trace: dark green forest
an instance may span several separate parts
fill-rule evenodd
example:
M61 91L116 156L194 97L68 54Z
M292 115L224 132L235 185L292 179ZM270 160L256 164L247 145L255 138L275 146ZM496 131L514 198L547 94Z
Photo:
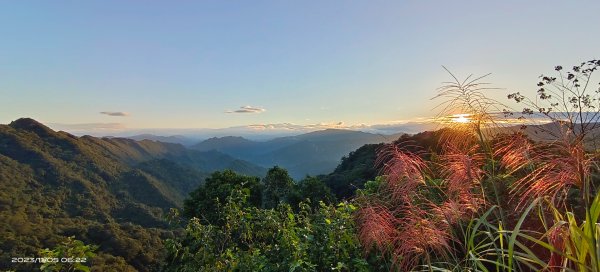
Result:
M87 265L98 272L108 269L120 271L154 271L194 265L185 261L190 256L174 254L178 247L191 247L194 241L176 238L193 235L189 219L198 217L197 226L215 226L207 235L216 235L213 239L219 240L221 235L231 235L227 250L236 250L236 254L259 254L255 249L289 243L287 251L301 243L305 244L293 261L281 258L281 254L293 253L264 253L268 263L283 271L285 264L295 263L300 267L319 269L325 267L347 270L352 267L366 267L360 251L351 217L355 207L347 202L358 188L378 174L373 165L376 151L380 145L366 145L346 156L332 174L315 177L307 176L300 180L292 179L285 168L275 167L268 170L215 151L193 151L179 145L145 140L139 141L117 138L76 137L64 132L56 132L34 120L25 118L0 127L0 178L1 254L3 270L27 270L40 268L38 264L10 263L11 257L39 257L41 249L53 249L71 239L95 246L95 255ZM233 237L240 230L222 229L226 226L239 226L241 218L226 216L234 210L267 225L250 226L257 230L271 230L252 238ZM335 242L341 255L328 261L323 260L316 264L311 263L311 258L325 255L318 253ZM286 229L298 236L267 237L278 230ZM302 239L305 235L323 240L319 244ZM258 239L257 245L247 247L248 239ZM338 235L346 236L343 241L338 241ZM176 209L182 215L173 218ZM226 264L210 263L218 268ZM347 229L337 234L336 228ZM223 251L214 254L234 254Z
M164 240L173 237L174 230L165 219L170 208L183 208L183 201L191 191L200 185L214 170L229 169L249 175L264 175L265 169L217 152L200 152L187 150L183 146L149 141L137 141L115 138L76 137L64 132L56 132L32 119L20 119L8 125L0 125L0 239L1 269L31 270L36 265L11 263L11 257L37 257L40 249L52 248L71 237L99 247L91 265L97 272L109 269L120 271L149 271L159 269L163 263Z
M292 179L285 168L275 167L268 170L215 151L193 151L178 145L145 140L139 141L117 138L76 137L64 132L57 132L31 119L24 118L0 127L0 236L1 270L28 270L40 268L40 264L10 263L11 257L38 257L41 249L53 249L72 239L95 247L95 255L87 265L96 271L114 270L121 271L155 271L166 269L166 264L177 264L183 267L191 267L182 260L187 257L174 254L176 237L190 235L188 219L196 217L199 224L223 228L227 225L239 225L238 218L223 216L235 209L267 224L261 217L268 217L274 225L252 226L257 229L283 230L289 225L289 231L310 233L293 235L346 235L353 252L341 253L349 263L328 261L326 265L341 268L359 261L361 257L351 220L352 204L336 201L347 199L352 195L325 183L327 176L307 177L297 181ZM375 149L371 148L364 152L362 148L349 155L333 174L344 189L353 192L356 176L360 176L359 187L375 173L372 165ZM261 245L275 246L282 242L298 244L302 237L281 237L262 238ZM235 254L259 254L253 251L259 244L249 248L240 245L248 242L236 237L229 246L243 251ZM297 266L313 267L306 252L297 252ZM281 265L290 261L270 254L271 265ZM347 233L333 234L335 226L349 229ZM172 210L181 210L181 216L174 220ZM352 174L343 172L344 168L356 169ZM311 248L313 256L319 255L317 248ZM326 233L324 224L333 224ZM305 240L306 246L316 245ZM354 167L359 161L362 167ZM232 229L226 235L234 235Z

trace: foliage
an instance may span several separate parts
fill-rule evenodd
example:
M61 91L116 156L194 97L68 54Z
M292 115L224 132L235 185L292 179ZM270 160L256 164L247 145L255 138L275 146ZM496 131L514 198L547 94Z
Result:
M197 171L196 169L183 165L171 160L165 159L154 159L156 160L145 161L135 166L144 172L149 174L157 179L167 183L178 193L179 202L182 203L188 193L192 191L205 181L209 174ZM179 196L181 194L184 196Z
M494 125L501 122L497 111L504 105L485 97L481 91L488 89L479 79L461 81L457 80L441 88L438 97L448 99L442 103L442 120L452 113L465 113L469 118L467 122L452 123L452 130L441 137L438 144L441 148L438 153L402 145L389 145L379 153L377 161L382 168L384 176L359 193L360 208L357 214L360 238L367 252L376 252L391 259L397 269L511 271L537 270L568 271L598 271L598 204L591 199L597 187L594 176L597 171L597 153L586 144L597 126L599 114L597 93L590 96L586 92L592 74L600 64L594 60L575 67L560 79L544 76L538 86L553 86L556 100L543 89L538 92L539 100L564 107L564 112L555 113L518 93L509 95L511 99L527 103L563 128L548 133L554 140L536 142L529 140L522 131L511 135L497 135ZM535 207L538 211L539 220L530 213ZM520 212L507 214L508 209ZM532 114L527 108L523 113ZM563 67L557 66L559 73Z
M551 186L542 184L538 181L533 184L539 190L551 190L555 197L559 191L566 192L568 188L561 190L565 186L573 186L579 188L582 192L582 198L588 208L594 187L590 179L593 162L597 160L597 152L589 153L589 141L595 146L596 140L596 130L600 124L600 89L592 81L592 75L600 66L600 60L592 60L573 66L572 70L565 72L562 66L555 66L559 78L542 75L538 84L539 88L535 101L517 92L509 95L508 98L524 104L523 114L530 116L536 111L555 123L558 127L555 131L545 131L552 136L552 140L545 149L551 152L538 152L546 164L542 165L533 158L532 163L538 163L540 173L533 173L524 180L529 184L539 176L553 175L546 168L554 169L563 175L558 177L558 181ZM567 165L561 169L558 165Z
M168 253L166 271L337 271L366 271L367 263L361 256L360 245L355 235L352 213L356 208L349 203L341 203L336 206L321 204L315 210L301 203L299 212L295 213L288 204L280 204L274 209L262 209L248 204L248 191L240 190L233 190L231 195L219 211L225 217L222 225L208 225L196 218L190 219L182 238L168 240L167 245Z
M335 203L335 197L329 188L319 178L307 176L307 177L299 182L294 186L293 190L288 197L289 203L292 207L299 207L299 204L304 201L307 201L307 204L314 208L319 206L320 201L326 204L331 204Z
M376 177L377 175L377 170L374 166L377 150L383 144L367 144L352 152L348 156L344 156L339 164L332 173L320 177L336 196L338 199L349 199L353 196L356 189L362 187L363 183Z
M85 243L98 245L97 255L89 265L92 270L103 271L149 271L160 266L163 251L163 240L173 235L163 217L168 209L181 206L186 195L202 181L204 174L193 168L207 167L206 161L221 161L217 164L227 165L231 158L217 158L215 154L188 152L183 146L149 141L136 141L118 138L97 138L89 136L77 137L64 132L57 132L31 119L24 118L15 121L8 125L0 125L0 259L7 260L16 256L36 256L41 248L52 248L66 236L74 236ZM2 261L0 265L0 270L16 269L22 271L30 271L36 268L32 263L14 263Z
M518 218L517 222L503 221L493 216L492 211L503 207L494 206L480 217L473 220L464 235L468 253L464 260L466 267L486 271L490 270L501 271L545 270L550 271L598 271L600 267L598 219L600 215L600 193L592 200L593 192L598 190L593 174L598 171L596 151L590 151L588 144L598 123L597 91L591 95L587 94L591 76L600 63L594 60L574 67L572 72L563 73L561 65L554 68L559 74L559 79L542 75L539 83L538 98L534 101L519 93L510 94L509 98L527 106L522 112L527 116L534 115L534 110L554 123L550 126L539 126L547 138L537 142L529 140L523 132L502 136L496 141L494 156L498 158L500 168L506 175L516 177L510 192L517 203ZM535 218L533 211L538 211Z
M107 258L119 258L129 263L139 262L147 257L157 255L162 244L160 240L162 232L154 230L142 230L149 235L159 238L142 242L151 246L142 254L131 254L125 250L120 253L111 252L110 246L127 241L131 244L139 244L143 243L130 234L121 230L123 222L122 215L129 214L128 221L155 227L161 225L161 208L143 204L143 200L134 200L127 187L121 185L124 174L132 170L128 165L117 159L106 154L105 149L90 142L88 138L78 138L63 132L55 132L31 119L20 119L7 126L0 124L0 254L3 260L15 256L36 256L40 248L52 247L62 240L64 236L75 236L85 242L99 245L99 256L93 260L103 263ZM96 239L92 235L94 229L104 229L109 223L115 227L115 231L103 230L111 233L110 239ZM32 270L33 266L28 263L11 264L10 262L0 262L0 269ZM151 267L159 259L147 259L145 267ZM155 188L146 188L147 192L159 189ZM113 265L108 265L108 269L118 269ZM144 271L144 266L137 269Z
M441 155L439 165L424 160L420 154L407 151L395 145L391 145L381 153L385 177L376 179L374 183L370 183L368 189L361 192L359 199L360 209L357 214L357 222L359 226L359 237L367 252L377 251L385 256L389 256L398 270L410 270L422 264L430 265L439 259L447 259L454 253L452 248L457 239L452 236L453 229L466 222L482 208L484 198L480 186L483 176L482 168L484 161L474 149L479 146L465 135L463 144L447 142ZM431 178L434 173L440 174L440 179ZM436 165L439 169L433 170Z
M228 170L213 173L202 183L206 170L227 167L264 173L263 169L216 152L193 152L177 145L112 138L76 137L63 132L56 132L30 119L22 119L0 127L0 257L38 253L47 258L94 257L91 263L44 263L42 271L106 271L148 271L160 268L169 271L355 271L378 270L479 271L600 271L600 193L598 189L598 152L595 143L600 122L600 90L593 85L592 75L600 65L600 61L593 60L574 67L566 73L561 66L555 67L558 77L542 75L536 98L532 100L520 93L509 94L509 98L524 105L523 117L545 117L555 128L545 125L539 126L548 138L534 142L525 128L516 132L500 128L502 103L486 98L483 91L491 89L480 78L452 81L439 89L438 98L444 99L438 119L451 126L447 129L404 136L389 145L366 145L346 156L332 174L307 178L295 183L284 168L271 168L263 180ZM185 228L166 229L165 212L180 205L184 195L196 187L184 204ZM451 122L457 113L468 116L467 122ZM12 267L1 264L0 269L34 269L31 265ZM345 201L335 206L335 195L341 199L355 198L351 204Z
M385 144L367 144L352 152L347 156L343 157L341 162L332 173L318 177L328 186L338 199L349 199L353 198L357 189L362 189L367 181L375 179L382 172L381 165L376 165L377 155L382 148L386 148ZM414 151L413 147L418 146L422 149L434 153L440 150L438 144L439 140L445 130L442 129L438 131L428 131L419 133L412 135L405 134L392 143L398 146Z
M600 271L600 227L598 223L600 216L600 193L598 193L592 202L586 213L586 217L584 221L580 223L577 220L575 215L571 212L562 213L549 202L549 207L551 208L555 223L551 228L547 230L544 237L548 240L547 244L538 240L534 240L538 245L547 246L545 247L553 253L547 266L555 270L564 269L571 269L581 271ZM531 239L529 236L525 238Z
M536 85L541 88L537 91L536 99L532 99L518 92L509 94L508 98L524 105L522 112L526 117L532 116L536 113L540 114L552 121L565 126L569 133L582 138L586 136L600 125L598 121L600 118L600 88L592 82L592 75L600 66L600 60L590 60L574 66L569 70L563 69L561 65L554 67L558 77L547 75L541 75L540 80Z
M184 201L184 206L183 215L189 218L195 217L200 219L203 223L221 225L225 219L221 213L219 207L225 204L228 197L235 190L245 190L248 194L248 201L244 203L256 207L261 207L262 191L262 187L260 183L259 178L241 175L237 174L229 169L221 172L218 171L213 173L207 178L205 183L190 193L190 197Z
M538 98L534 101L519 93L509 94L510 98L536 110L544 116L557 124L558 129L547 133L553 138L551 142L531 143L520 141L521 145L513 147L521 151L519 155L515 155L515 161L522 161L525 169L515 168L526 171L522 178L516 182L515 192L521 193L521 202L525 202L527 198L537 197L536 201L547 205L540 204L540 220L544 228L544 236L532 235L521 230L512 232L512 236L516 236L529 240L551 252L547 267L552 270L598 271L600 267L598 220L600 215L600 204L597 181L593 174L598 172L598 153L590 148L589 141L595 142L595 133L600 120L599 94L600 89L592 85L592 75L600 66L600 61L592 60L573 67L571 71L563 72L562 66L555 66L559 78L542 75L539 83ZM533 115L531 108L524 108L523 113L527 115ZM573 198L573 192L578 196Z
M90 271L90 267L86 265L95 255L94 251L96 251L98 247L97 246L85 245L82 241L76 240L72 237L68 237L66 240L51 250L47 249L40 250L40 256L52 260L41 265L40 270L45 272L52 271Z
M466 229L464 235L465 238L464 243L467 253L461 266L482 271L538 271L542 270L546 267L543 262L533 253L530 248L517 238L521 238L516 234L522 233L522 226L534 205L532 203L520 217L512 231L507 231L502 221L495 218L492 213L499 206L494 206L484 213L479 217L472 220Z
M480 217L472 221L469 226L465 241L468 252L467 261L471 267L486 271L493 265L495 271L522 271L526 270L541 271L598 271L600 262L600 252L598 220L600 216L600 194L597 194L590 208L589 216L584 222L578 222L574 213L570 212L561 212L552 202L549 198L537 198L523 210L517 223L512 229L506 229L502 222L490 218L491 211L499 207L493 207ZM538 217L543 227L542 231L531 230L525 226L527 219L534 211L538 212Z
M267 175L263 178L262 182L263 186L263 190L262 207L268 209L276 207L280 203L288 202L287 197L293 189L294 183L293 179L291 178L286 170L277 166L275 166L268 170Z

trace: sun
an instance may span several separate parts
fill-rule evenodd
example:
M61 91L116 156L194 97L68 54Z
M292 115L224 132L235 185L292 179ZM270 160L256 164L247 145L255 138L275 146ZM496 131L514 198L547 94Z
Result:
M468 123L472 120L467 117L470 115L466 114L456 114L451 117L452 122L459 123Z

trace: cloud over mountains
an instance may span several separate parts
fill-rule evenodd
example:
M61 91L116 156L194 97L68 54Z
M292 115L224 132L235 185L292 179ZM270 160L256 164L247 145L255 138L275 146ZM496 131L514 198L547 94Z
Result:
M236 110L228 110L224 112L227 113L259 113L264 112L267 110L265 109L260 107L248 106L243 106Z
M110 116L121 117L129 116L130 114L126 112L116 112L108 111L104 111L99 113L101 114Z

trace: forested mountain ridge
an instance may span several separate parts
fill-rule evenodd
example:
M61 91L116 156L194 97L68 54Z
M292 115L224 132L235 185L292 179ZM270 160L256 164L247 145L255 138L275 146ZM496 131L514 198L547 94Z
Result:
M103 150L104 154L118 159L128 164L133 165L153 159L168 159L191 167L204 172L210 172L222 169L231 169L245 174L263 176L267 170L249 162L234 158L223 153L213 150L203 152L189 149L180 144L160 142L149 140L142 140L138 141L125 138L98 138L90 136L84 136L80 138L86 140L90 143L97 146Z
M276 165L286 168L295 179L300 179L308 175L315 175L331 173L339 163L342 157L365 144L388 143L398 138L401 134L391 135L381 135L358 131L339 129L327 129L294 136L281 137L262 142L253 141L240 137L231 137L211 138L190 147L202 151L216 150L240 159L246 160L267 168Z
M436 143L444 132L446 130L442 129L437 131L427 131L411 135L405 134L397 138L392 142L388 144L366 144L342 157L340 164L329 174L318 176L331 190L339 199L349 199L353 197L357 189L363 189L366 182L374 179L382 173L382 164L386 161L382 161L377 164L377 157L383 152L385 152L385 148L394 145L405 148L413 148L417 146L421 147L423 151L430 152L434 152L438 151L439 147Z
M173 235L166 230L167 224L164 217L168 209L181 206L188 193L202 183L209 172L227 168L241 169L243 174L258 174L264 169L217 152L188 151L182 145L114 138L76 137L65 132L56 132L32 119L23 118L6 125L0 125L0 259L0 269L19 269L30 270L30 266L16 266L9 262L11 257L35 257L40 249L54 246L68 236L73 236L87 243L99 245L99 254L94 259L94 269L123 271L134 270L147 271L157 267L161 258L162 240Z
M165 216L170 208L180 208L190 192L197 191L208 177L216 178L229 173L215 174L210 172L232 168L243 174L262 177L262 168L214 150L207 151L189 150L180 145L146 140L139 141L117 138L76 137L64 132L56 132L32 119L20 119L8 125L0 125L0 259L7 260L14 256L37 256L40 249L51 248L71 235L88 244L98 245L99 249L92 266L92 270L143 271L159 270L164 261L164 241L177 236L167 226ZM294 206L305 198L314 199L313 205L318 205L318 199L332 199L331 192L341 199L351 199L356 189L364 188L364 183L379 174L374 158L384 144L368 144L346 154L333 173L296 182L282 199ZM339 139L337 133L347 134L343 131L328 131L299 137L313 138L311 143L323 148ZM427 132L411 136L406 135L394 142L400 144L412 141L427 148L438 133ZM18 269L29 270L35 266L24 264L16 265L2 262L0 269ZM215 194L220 185L203 189L210 194ZM297 138L279 140L300 143L306 142ZM265 201L264 208L277 206ZM273 168L275 172L287 173L281 168ZM277 195L266 190L263 196ZM259 183L259 178L247 177ZM226 199L228 194L223 194L219 199ZM204 201L213 201L199 197Z
M135 140L137 140L135 141L147 140L157 141L167 143L172 143L181 144L186 146L197 143L194 139L186 137L187 136L179 135L164 136L149 134L139 134L137 135L127 136L123 138L127 138Z

